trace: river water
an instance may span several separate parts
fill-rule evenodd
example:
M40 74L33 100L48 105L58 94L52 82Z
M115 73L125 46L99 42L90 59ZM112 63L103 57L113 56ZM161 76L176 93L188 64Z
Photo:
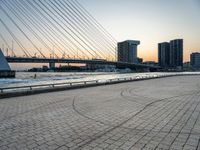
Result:
M152 73L128 73L124 74L120 73L115 73L95 72L92 73L90 72L80 72L60 73L48 73L50 72L44 73L40 73L20 72L16 72L16 78L12 79L0 79L0 87L3 88L7 87L24 86L35 85L48 84L59 83L74 82L85 81L98 80L103 82L110 79L123 78L131 77L134 78L148 76L154 76L162 74L171 74L169 73L160 73L156 72Z

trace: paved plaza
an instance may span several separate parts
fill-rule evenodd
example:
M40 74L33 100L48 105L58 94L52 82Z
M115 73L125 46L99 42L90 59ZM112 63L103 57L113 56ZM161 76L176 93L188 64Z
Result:
M170 149L175 150L200 150L200 76L183 76L179 77L173 77L126 83L88 88L49 93L20 97L4 99L0 100L0 150L8 149L11 150L66 150L70 149L75 150L81 149L88 150L92 149L99 150L105 149L112 150L138 150L142 149L147 150L166 150Z

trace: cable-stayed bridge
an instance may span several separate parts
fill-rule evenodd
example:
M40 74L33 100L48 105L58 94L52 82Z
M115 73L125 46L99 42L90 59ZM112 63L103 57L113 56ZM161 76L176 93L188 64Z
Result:
M9 63L20 63L24 62L33 63L94 63L108 64L121 65L125 67L152 67L143 65L117 62L116 55L117 40L93 17L77 0L0 0L0 38L2 43L2 47Z

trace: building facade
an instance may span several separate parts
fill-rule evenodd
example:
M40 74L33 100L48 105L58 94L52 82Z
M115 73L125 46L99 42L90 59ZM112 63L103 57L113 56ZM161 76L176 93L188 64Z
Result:
M190 55L190 59L191 65L193 68L200 68L200 53L193 53Z
M159 43L158 46L158 58L159 66L160 66L164 68L182 68L183 66L183 39L174 39L176 40L171 40L168 44L168 42Z
M137 47L140 43L140 41L129 40L122 42L118 43L118 61L123 62L134 63L138 63L137 51Z
M169 67L170 63L170 43L166 42L162 42L164 43L159 43L158 46L158 60L159 66L164 67L162 68L166 68Z
M170 41L170 67L175 68L179 67L183 67L183 39L178 39Z

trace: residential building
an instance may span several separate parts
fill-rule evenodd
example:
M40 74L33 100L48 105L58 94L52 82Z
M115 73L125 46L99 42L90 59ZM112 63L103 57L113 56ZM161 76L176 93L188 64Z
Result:
M183 39L178 39L170 41L170 67L174 68L183 67Z
M170 63L170 43L166 42L162 42L164 43L159 43L158 46L158 57L159 61L158 59L159 66L164 67L162 68L166 68L169 67Z
M159 66L164 67L162 68L166 68L181 69L183 66L183 39L174 39L176 40L171 40L168 44L168 42L159 43L158 46L158 58Z
M190 55L190 59L191 65L193 68L200 68L200 53L196 52L197 53L193 53Z
M137 47L140 43L140 41L130 40L129 40L122 42L118 43L118 61L132 63L138 63L137 51Z

